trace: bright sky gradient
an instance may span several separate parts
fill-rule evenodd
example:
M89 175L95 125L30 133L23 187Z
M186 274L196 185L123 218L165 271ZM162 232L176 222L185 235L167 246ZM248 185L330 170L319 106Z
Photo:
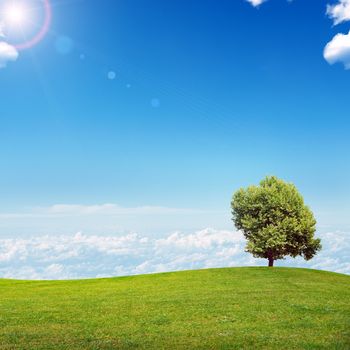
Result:
M296 184L315 213L319 223L319 233L340 232L348 240L350 229L350 126L349 97L350 61L349 17L350 1L269 0L264 2L239 0L106 0L102 2L92 0L52 1L52 23L49 31L43 40L30 50L10 54L0 31L0 160L0 238L14 240L24 236L74 234L79 231L95 235L105 234L114 235L129 231L166 237L173 231L193 232L210 227L219 230L234 230L230 218L231 193L240 187L258 183L265 175L275 175Z

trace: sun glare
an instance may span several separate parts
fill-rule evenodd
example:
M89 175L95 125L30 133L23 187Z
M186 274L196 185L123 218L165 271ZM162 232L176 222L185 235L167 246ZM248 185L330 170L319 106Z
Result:
M21 4L14 3L9 5L8 6L4 12L6 20L10 23L16 25L20 25L24 23L26 19L26 11L25 7Z
M0 9L0 37L5 38L12 46L18 50L23 50L31 48L40 42L45 36L49 30L52 16L50 0L0 0L3 5Z

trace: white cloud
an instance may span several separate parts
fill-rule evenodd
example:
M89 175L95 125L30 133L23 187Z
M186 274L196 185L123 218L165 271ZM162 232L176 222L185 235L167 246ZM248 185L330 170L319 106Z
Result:
M93 215L97 214L108 215L141 214L159 214L192 212L196 210L190 209L185 209L164 207L156 206L126 207L122 207L116 204L110 203L99 205L72 205L62 204L54 205L50 207L46 208L37 208L36 211L43 214L66 215Z
M8 62L12 61L16 61L18 57L18 52L15 47L14 47L10 45L5 42L0 42L0 69L6 67Z
M156 234L173 231L174 227L181 230L192 231L202 227L209 227L232 228L229 210L211 210L157 206L134 206L126 207L111 203L94 205L68 204L60 204L44 207L33 207L11 212L0 212L0 237L6 237L9 232L17 236L42 235L48 233L68 234L81 231L90 234L112 234L116 232L130 232L128 231Z
M324 57L329 64L333 64L337 62L343 63L346 69L350 69L350 30L348 34L337 34L326 46L324 50Z
M0 218L3 219L36 218L55 217L84 216L104 215L108 216L125 215L135 215L139 214L146 215L155 215L179 213L197 213L201 212L200 210L183 208L175 208L156 206L125 207L124 207L111 203L105 203L107 204L95 205L65 204L57 204L47 207L37 207L29 209L27 212L17 213L0 213Z
M339 0L338 4L332 5L327 5L327 13L329 16L333 21L335 25L339 24L343 22L348 21L350 20L350 0Z
M47 236L17 239L0 239L0 277L26 279L67 279L101 277L129 275L146 273L217 267L236 266L266 265L266 261L259 259L255 259L249 254L244 252L245 241L241 233L225 230L217 230L208 228L191 233L176 232L160 238L132 233L116 236L110 235L106 236L88 235L78 233L74 235ZM275 265L317 268L350 274L350 259L349 254L350 248L349 235L343 232L328 232L320 235L324 248L321 253L309 262L299 259L288 259L284 261L278 261Z
M243 236L238 234L234 234L230 231L220 230L222 231L214 231L209 229L205 229L194 233L185 235L178 232L172 234L166 238L157 240L156 244L156 248L161 249L165 247L169 247L171 249L177 248L180 249L200 249L204 250L214 248L212 247L228 244L238 244L244 242Z
M255 7L259 6L260 5L266 1L268 0L246 0L253 5Z
M249 2L252 6L257 7L264 3L268 1L269 0L247 0L245 1ZM295 0L287 0L288 3L291 3Z

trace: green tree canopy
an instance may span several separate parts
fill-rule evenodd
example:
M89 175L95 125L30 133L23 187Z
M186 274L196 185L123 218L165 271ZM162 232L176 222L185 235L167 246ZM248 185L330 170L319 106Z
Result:
M282 259L286 256L303 256L306 260L310 260L321 248L320 239L315 239L314 236L316 229L316 221L312 212L304 203L303 198L294 185L286 182L276 177L267 177L260 182L260 186L251 186L247 188L238 190L234 195L231 203L233 220L237 229L241 230L248 241L246 247L246 251L252 253L254 257L261 258L265 258L269 260L269 266L273 266L275 260Z

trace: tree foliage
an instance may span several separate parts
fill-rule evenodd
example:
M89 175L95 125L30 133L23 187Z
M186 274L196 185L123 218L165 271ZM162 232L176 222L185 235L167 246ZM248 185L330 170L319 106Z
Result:
M246 251L252 253L254 257L261 258L265 258L269 260L269 266L273 266L275 260L282 259L286 256L296 257L300 255L309 261L321 248L320 239L315 239L314 236L316 229L316 221L312 212L304 203L303 198L294 185L286 182L276 177L267 177L260 182L260 186L251 186L245 189L238 190L233 196L231 205L232 209L233 220L237 229L241 230L248 241L246 247Z

